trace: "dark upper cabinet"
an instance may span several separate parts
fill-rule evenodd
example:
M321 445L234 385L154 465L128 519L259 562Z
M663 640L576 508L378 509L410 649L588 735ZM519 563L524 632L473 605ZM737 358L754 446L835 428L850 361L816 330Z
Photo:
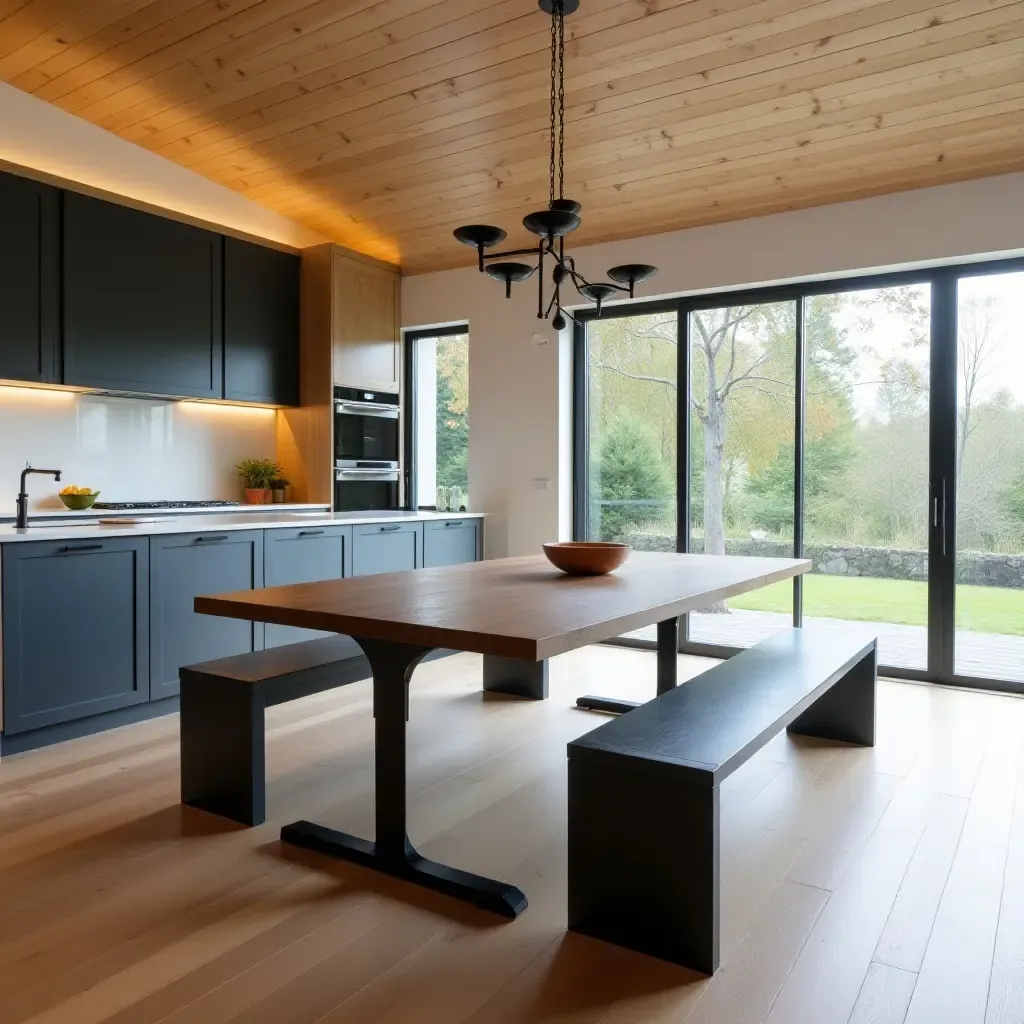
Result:
M263 623L199 614L194 611L194 599L198 596L259 588L263 587L263 530L245 530L219 534L215 532L151 537L150 672L152 700L175 695L179 692L179 667L263 648Z
M4 731L13 734L149 701L148 624L149 586L148 539L115 538L102 540L15 543L3 546L3 661Z
M169 219L75 193L65 191L63 216L64 384L175 397L220 398L223 392L222 236Z
M58 380L57 354L59 250L59 190L25 178L0 172L0 331L0 378L42 383Z
M299 405L299 278L300 260L298 256L232 238L224 239L224 398L229 399L284 405Z

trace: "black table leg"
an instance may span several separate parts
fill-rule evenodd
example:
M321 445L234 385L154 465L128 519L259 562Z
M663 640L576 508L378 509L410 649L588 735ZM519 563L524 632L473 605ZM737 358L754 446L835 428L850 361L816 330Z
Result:
M674 688L677 684L677 661L679 642L679 618L671 618L657 623L657 667L656 694L660 695ZM621 714L640 706L641 702L587 695L577 699L577 706L583 709Z
M506 917L517 917L527 906L526 896L517 887L426 859L415 850L407 835L406 731L409 685L413 669L431 649L407 644L356 638L369 660L373 673L375 732L375 802L376 838L374 842L303 820L282 828L282 841L357 864L463 900Z
M489 655L483 655L483 690L490 692L495 692L537 700L548 699L548 661L531 662L518 659Z

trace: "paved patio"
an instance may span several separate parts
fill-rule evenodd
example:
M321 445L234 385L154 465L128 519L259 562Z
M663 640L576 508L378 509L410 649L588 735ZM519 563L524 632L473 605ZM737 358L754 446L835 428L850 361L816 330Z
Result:
M956 671L961 674L979 677L1024 682L1024 637L988 634L957 630ZM726 615L690 614L690 638L695 641L730 646L749 647L792 623L786 614L736 609ZM927 629L922 626L807 617L804 626L819 624L840 630L878 636L880 664L902 668L925 669L927 657ZM649 627L627 635L635 638L654 641L656 637L655 627Z

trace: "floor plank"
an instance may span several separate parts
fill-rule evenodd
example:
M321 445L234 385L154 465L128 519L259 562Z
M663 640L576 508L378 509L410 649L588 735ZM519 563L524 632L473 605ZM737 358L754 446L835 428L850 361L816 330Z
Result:
M529 1024L552 1021L588 1024L896 1023L1019 1024L1024 1017L1024 747L1024 702L1018 698L880 681L878 745L870 750L780 734L722 786L722 968L713 979L568 932L565 914L565 744L603 721L574 707L576 695L595 691L647 699L653 689L654 655L637 650L589 648L553 661L550 701L530 702L481 695L481 658L467 654L422 666L414 678L408 757L412 833L424 852L523 886L531 907L512 923L361 869L284 847L276 840L281 825L302 816L368 835L373 823L371 688L364 682L269 710L268 717L268 823L250 830L177 805L177 716L5 759L0 765L0 1023L5 1024ZM680 675L688 679L712 662L680 657Z

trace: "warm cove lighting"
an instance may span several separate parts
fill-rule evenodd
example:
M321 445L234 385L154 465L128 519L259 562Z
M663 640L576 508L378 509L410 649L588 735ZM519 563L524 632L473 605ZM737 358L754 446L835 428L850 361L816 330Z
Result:
M65 401L73 399L79 392L72 390L34 386L10 385L0 385L0 401L17 400L26 402Z
M276 415L277 407L251 404L237 404L218 400L204 401L195 401L183 401L175 403L177 407L185 411L194 411L210 412L214 415L253 415L266 417Z

